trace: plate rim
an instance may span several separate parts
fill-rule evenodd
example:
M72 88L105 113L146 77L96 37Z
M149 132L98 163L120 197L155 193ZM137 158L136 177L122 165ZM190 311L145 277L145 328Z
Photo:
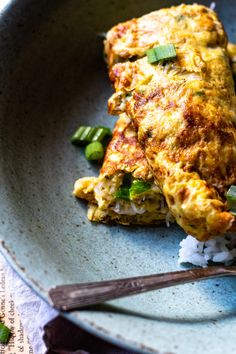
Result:
M102 326L99 325L100 329L91 323L85 321L79 317L79 311L77 312L78 316L74 316L73 313L68 313L54 309L59 313L58 314L67 319L84 330L97 337L123 349L134 351L138 354L163 354L160 350L151 347L147 348L147 346L138 342L130 341L125 338L120 339L109 333L107 329L104 329L104 333L102 330ZM0 252L3 256L7 262L25 284L40 298L52 308L55 309L53 307L48 294L48 291L42 288L28 276L24 268L20 266L14 258L14 255L12 255L6 246L4 241L1 237L0 242ZM142 346L142 349L139 347Z

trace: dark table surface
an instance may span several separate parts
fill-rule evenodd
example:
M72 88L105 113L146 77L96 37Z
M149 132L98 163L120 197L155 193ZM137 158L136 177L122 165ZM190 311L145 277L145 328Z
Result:
M46 324L44 328L44 336L43 338L47 348L46 354L135 354L137 353L124 350L110 344L86 332L64 318L59 316L54 319Z

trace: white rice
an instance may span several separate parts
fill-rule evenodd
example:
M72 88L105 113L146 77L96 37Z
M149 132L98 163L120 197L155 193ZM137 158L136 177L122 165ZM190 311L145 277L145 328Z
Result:
M169 212L167 212L165 219L167 229L168 227L169 229L170 225L171 213Z
M134 215L141 214L145 213L146 209L143 207L135 205L133 202L129 203L122 201L116 201L115 205L112 208L113 211L118 214L123 215Z
M210 9L213 10L215 9L216 5L215 1L214 3L213 1L210 6Z
M206 242L202 242L198 241L193 237L189 235L183 240L180 242L179 259L179 264L184 263L190 263L197 266L205 267L211 262L219 263L223 263L227 265L232 263L236 258L236 234L228 234L225 236L219 236L211 240Z

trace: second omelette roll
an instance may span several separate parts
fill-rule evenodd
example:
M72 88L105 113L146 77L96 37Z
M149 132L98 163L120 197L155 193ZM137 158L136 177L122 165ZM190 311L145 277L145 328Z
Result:
M114 39L107 48L117 48L117 57L133 56L132 62L119 63L111 67L110 76L114 84L116 92L109 101L109 113L118 114L124 111L131 118L136 128L139 140L154 176L156 182L162 190L170 209L176 220L187 232L201 240L205 240L230 230L234 222L234 217L227 209L225 194L231 184L236 184L236 110L234 86L227 51L227 39L222 25L213 11L201 5L182 5L168 9L160 10L138 20L126 22L122 33ZM171 43L175 45L177 56L173 61L150 64L144 54L149 45L145 42L153 28L160 30L153 34L155 45ZM148 36L140 37L144 30ZM124 43L128 37L127 48ZM183 23L177 25L177 19ZM135 55L140 58L135 60Z

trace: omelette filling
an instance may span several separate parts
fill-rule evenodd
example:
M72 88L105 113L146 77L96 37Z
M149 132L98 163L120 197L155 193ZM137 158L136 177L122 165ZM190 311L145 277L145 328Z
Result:
M167 205L159 187L155 184L142 150L138 143L135 131L129 118L124 114L118 119L113 133L113 137L107 149L104 161L99 177L88 177L82 178L76 181L73 194L77 197L89 201L88 217L90 221L105 222L115 222L126 225L131 224L154 224L171 220Z
M78 197L89 201L88 217L90 221L105 222L114 221L123 224L140 224L155 223L166 220L166 216L168 213L168 209L159 188L154 183L150 183L149 189L141 193L131 196L129 200L118 196L122 187L125 177L124 172L118 172L112 176L101 176L97 178L83 178L78 180L75 184L74 195ZM139 182L141 180L134 180Z

